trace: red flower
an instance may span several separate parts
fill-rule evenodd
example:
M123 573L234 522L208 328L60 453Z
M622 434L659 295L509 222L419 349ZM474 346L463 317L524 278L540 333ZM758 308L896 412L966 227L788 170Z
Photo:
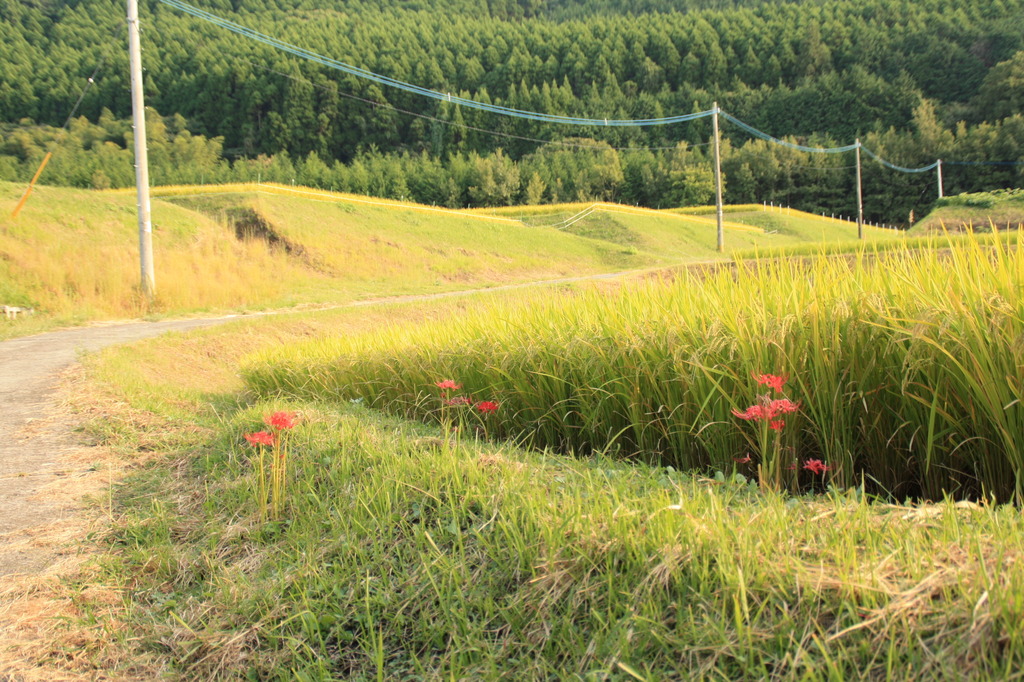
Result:
M777 392L782 392L783 386L788 379L788 377L768 374L755 374L754 377L759 384L769 386Z
M265 431L261 431L248 434L244 434L244 438L253 446L263 445L272 446L274 445L275 438L273 434Z
M450 380L446 380L435 382L435 384L438 388L445 389L450 389L457 390L462 388L462 384L458 384L452 380L448 379Z
M468 397L464 396L457 396L449 400L445 400L444 403L450 406L468 405L472 404L472 400Z
M768 410L770 414L769 419L773 418L779 414L792 413L799 410L800 404L793 402L786 398L773 400L768 404Z
M774 420L769 422L769 427L771 430L780 431L784 428L785 424L785 420Z
M747 408L747 410L743 412L733 409L732 414L741 419L749 421L766 419L768 418L764 407L760 405L754 405Z
M747 454L743 457L737 458L733 458L736 463L744 464L752 462L750 454Z
M828 466L819 459L811 459L806 461L802 468L806 470L810 471L814 474L819 475L824 474L830 467Z
M482 413L491 413L497 411L499 404L493 401L482 401L475 406L477 410Z
M280 411L272 414L265 418L264 422L275 429L280 430L293 428L298 421L296 412L288 412Z

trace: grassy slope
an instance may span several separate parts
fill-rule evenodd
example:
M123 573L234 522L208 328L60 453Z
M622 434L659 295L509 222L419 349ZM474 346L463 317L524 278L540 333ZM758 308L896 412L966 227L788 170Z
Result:
M955 232L966 231L989 232L993 224L1002 229L1024 229L1024 202L1004 202L990 208L976 208L964 206L949 206L937 208L908 231L910 235L917 235L942 232L944 230Z
M910 234L928 234L946 232L990 232L993 226L1001 230L1024 229L1024 189L1001 189L988 192L968 193L950 196L939 200L935 209L911 228Z
M170 453L118 491L116 520L106 539L105 582L124 591L124 623L111 643L189 679L610 679L948 680L1004 678L1021 667L1024 566L1020 512L1011 508L962 508L947 504L903 508L871 503L856 493L792 499L760 494L737 478L711 481L660 469L601 460L578 461L464 438L449 446L437 430L383 418L360 406L277 402L248 405L234 369L245 354L269 346L327 334L388 333L387 325L465 315L482 303L472 299L276 316L110 350L90 361L90 372L134 407L98 420L93 429L132 452L139 448ZM300 410L306 423L293 435L286 523L259 522L251 454L239 434L261 428L261 416L273 409ZM487 294L523 301L534 294Z
M268 220L278 234L303 246L317 267L359 293L367 294L391 293L419 292L530 279L542 279L643 267L660 261L649 254L625 254L617 245L583 240L555 230L525 227L521 223L467 218L452 212L441 213L265 193L239 196L233 201L251 206Z
M27 304L64 321L141 315L147 308L137 293L138 273L138 232L134 198L65 188L38 187L17 220L10 219L10 213L23 188L15 184L0 183L0 292L5 302ZM264 305L281 300L295 283L320 277L261 241L239 241L214 220L156 199L152 206L158 297L155 311L199 311L207 309Z
M637 269L717 258L713 218L606 205L564 230L551 225L588 207L575 205L453 211L369 198L276 186L246 186L155 188L152 207L158 300L149 307L138 296L137 224L134 193L123 191L101 192L39 187L17 221L8 218L24 187L0 182L0 303L33 306L47 314L49 322L246 308L284 307L304 303L336 303L371 297L486 287L500 284ZM730 212L726 227L726 251L850 240L853 228L810 217L771 217L747 207L745 213ZM256 215L268 232L260 238L237 239L234 220ZM38 320L4 326L0 334L22 333L45 325Z

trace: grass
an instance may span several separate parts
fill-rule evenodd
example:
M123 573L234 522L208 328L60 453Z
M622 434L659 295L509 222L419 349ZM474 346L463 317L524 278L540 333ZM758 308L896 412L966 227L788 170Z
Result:
M851 493L791 504L780 496L762 496L743 482L702 481L667 470L632 467L600 458L585 462L470 443L446 444L430 431L365 415L359 408L292 403L307 419L292 443L293 472L285 522L258 524L249 454L234 442L274 405L258 405L229 421L181 480L150 480L151 489L170 485L176 498L124 500L126 516L109 540L130 581L141 636L187 678L398 679L673 678L683 671L712 679L982 679L1002 676L1021 664L1019 541L981 540L985 531L1020 538L1020 517L1012 510L961 509L949 503L921 509L881 507Z
M916 234L923 234L943 232L988 232L995 228L1005 230L1020 229L1024 228L1024 192L1019 189L974 193L967 193L943 198L938 201L935 209L912 228L910 232Z
M378 327L383 319L421 323L425 317L467 315L487 301L389 306L373 311L335 311L250 321L108 351L89 360L90 373L134 406L103 420L104 437L130 451L143 444L168 454L117 488L112 528L101 538L107 549L100 580L124 595L122 637L112 643L185 679L580 679L979 680L1008 678L1021 668L1024 579L1021 516L1016 508L952 503L899 506L880 503L856 488L795 497L764 493L730 469L706 478L602 456L580 459L479 440L469 430L455 436L351 403L295 400L250 403L232 372L236 360L254 349L321 333L351 334ZM303 423L292 432L287 501L281 521L261 521L255 453L242 439L275 410L297 410Z
M477 399L498 397L504 408L491 427L496 434L571 453L611 452L685 470L726 470L747 452L753 459L742 471L796 467L786 486L806 490L819 480L800 469L813 458L827 463L831 482L846 488L867 478L873 491L900 499L992 496L1004 501L1024 495L1024 410L1020 385L1024 356L1018 340L1024 335L1024 258L1017 234L1012 245L996 239L960 243L947 250L880 251L845 259L754 261L703 273L687 270L670 282L649 280L611 295L594 292L540 299L408 329L290 346L255 357L244 371L249 387L261 395L338 400L359 399L397 414L438 419L434 381L454 377ZM762 438L741 429L731 412L752 405L761 393L751 376L768 372L790 376L790 397L803 405L785 430L781 466Z
M0 337L100 319L326 305L411 293L441 292L724 259L716 250L713 217L612 205L572 205L461 211L278 185L185 186L152 188L157 298L151 303L139 294L137 222L134 193L124 190L97 192L40 186L17 220L8 218L24 187L0 182L0 303L34 307L40 312L34 321L0 326ZM728 252L769 249L798 244L848 241L853 235L849 226L809 217L765 218L751 206L744 212L730 210L726 224ZM591 207L593 211L563 229L554 224Z
M140 464L103 499L109 522L83 541L103 551L91 572L67 582L79 614L76 630L93 633L84 656L77 638L47 650L57 666L104 660L102 675L145 678L299 680L579 679L968 680L1012 679L1024 665L1024 524L1018 506L964 502L936 493L933 502L896 504L872 495L914 466L920 490L938 490L949 469L1012 482L1020 434L1021 249L990 238L937 251L856 254L846 258L742 263L677 275L676 281L557 286L460 298L268 316L107 350L84 360L91 382L111 394L110 408L89 424L90 435ZM752 445L729 409L746 407L758 391L750 371L790 372L787 390L803 407L784 433L801 457L822 456L839 472L843 457L892 478L803 478L797 493L765 492L733 457ZM186 197L166 206L233 242L255 242L303 274L331 269L332 237L304 229L327 214L304 204L293 224L284 193L236 199ZM267 514L260 454L243 440L277 410L298 412L277 514ZM635 215L606 214L595 227L605 235L573 238L615 254L646 237ZM497 399L499 411L458 424L433 382L457 378L476 400ZM265 219L277 239L237 239L224 211L248 210ZM674 442L697 459L697 474L655 459ZM118 205L119 197L82 193L89 210ZM399 243L412 253L421 227L410 222ZM369 208L344 209L332 202L319 207L346 216ZM372 282L374 264L354 267ZM374 254L372 240L353 247Z
M157 201L153 203L154 240L157 245L156 259L158 298L155 306L148 306L138 291L138 236L134 202L128 197L119 198L88 191L39 187L17 221L8 219L9 209L20 195L21 187L4 183L0 187L0 290L9 302L35 306L41 317L47 317L58 323L75 323L93 319L142 316L154 312L199 312L214 309L256 307L284 300L296 281L312 277L283 253L270 248L265 242L238 240L214 221L172 205Z

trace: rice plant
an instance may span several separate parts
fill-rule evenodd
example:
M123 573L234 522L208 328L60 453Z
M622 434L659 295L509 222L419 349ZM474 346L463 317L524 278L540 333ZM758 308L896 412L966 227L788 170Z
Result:
M250 387L263 395L284 394L363 401L401 414L424 416L423 397L437 379L451 378L502 403L491 434L583 455L603 451L685 469L729 471L749 453L752 464L768 454L746 440L732 412L751 406L759 392L755 377L765 373L786 374L802 405L778 444L794 461L801 489L821 485L821 477L801 467L813 459L828 467L826 482L843 487L862 484L897 497L990 496L1006 500L1024 493L1024 407L1021 402L1024 367L1024 259L1018 234L952 243L949 249L862 251L852 257L753 261L627 286L614 293L572 291L419 326L387 329L377 335L315 342L254 357L244 372Z

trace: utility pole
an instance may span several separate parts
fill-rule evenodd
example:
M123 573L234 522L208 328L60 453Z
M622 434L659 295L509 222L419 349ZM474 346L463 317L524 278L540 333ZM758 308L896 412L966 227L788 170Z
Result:
M719 109L716 102L714 102L712 122L713 127L714 171L716 190L716 211L717 233L717 248L718 252L724 252L723 207L723 199L720 156L720 150L719 127L718 119Z
M150 302L155 296L155 278L153 260L151 210L149 194L148 162L139 29L138 8L137 0L127 0L127 18L129 37L130 68L132 97L134 147L135 157L141 281L141 290Z
M943 181L942 170L942 161L943 160L939 159L936 166L937 170L938 196L940 199L944 197Z
M856 161L857 211L858 209L857 219L858 239L863 239L863 210L862 187L861 158L861 152L860 154L861 144L858 137L855 142Z

